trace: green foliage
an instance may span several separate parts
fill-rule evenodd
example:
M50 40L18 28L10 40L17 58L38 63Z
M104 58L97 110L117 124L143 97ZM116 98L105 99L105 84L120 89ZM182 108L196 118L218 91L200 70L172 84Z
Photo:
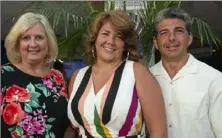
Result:
M43 14L48 18L52 25L56 33L61 24L64 28L64 36L58 36L59 48L59 53L58 58L68 61L75 59L82 59L84 54L83 49L82 41L85 33L91 22L95 19L96 15L98 15L99 11L95 5L93 6L92 2L88 1L82 1L84 2L76 1L57 1L57 2L46 1L44 2L39 2L38 6L31 6L23 10L23 12L30 11L39 13ZM141 1L141 6L143 7L139 12L139 21L141 29L139 35L142 46L143 61L147 64L149 63L149 60L152 54L153 44L154 28L155 30L154 23L154 17L161 9L171 7L181 7L181 1ZM222 43L218 36L214 33L213 29L206 23L197 18L192 17L192 21L194 26L196 26L198 34L201 44L208 43L212 46L218 46L222 45ZM115 1L104 1L104 11L112 10L116 9L117 5L115 5ZM120 9L126 10L126 1L123 1L123 5Z
M35 85L37 89L38 87L39 91L40 89L46 98L47 97L51 95L51 94L45 86L46 85L41 84L37 84Z
M104 11L113 10L115 9L115 1L107 1L109 2L104 2Z
M155 30L154 21L155 16L161 9L171 7L179 7L181 3L180 1L142 1L144 2L140 5L144 8L139 11L139 15L141 26L141 31L139 35L140 36L140 40L142 44L142 50L143 60L145 64L148 64L150 59L152 55L153 42L153 38Z
M221 40L215 32L214 34L214 31L211 26L210 26L205 22L197 18L193 17L192 20L192 22L193 26L197 26L198 35L200 39L201 44L203 45L204 43L208 43L211 47L216 46L214 47L218 47L222 45L222 41Z
M71 33L67 35L69 36L64 36L60 38L58 38L59 46L59 52L58 56L60 59L69 60L69 61L75 59L81 59L83 56L83 51L81 51L83 46L82 47L82 42L84 35L85 29L77 29ZM77 48L81 48L80 50Z
M154 21L155 16L161 9L165 8L174 7L178 7L178 9L181 5L181 1L144 1L142 5L144 8L140 10L139 14L140 18L140 22L142 27L142 30L140 34L140 39L142 43L143 59L143 61L146 63L144 64L148 64L152 53L153 43L153 38L155 30ZM192 22L193 28L197 27L197 35L200 39L201 45L203 45L204 43L208 43L212 48L213 46L217 47L222 45L222 41L219 38L215 33L214 31L208 24L201 20L197 18L193 17L190 18L192 18Z
M58 31L59 28L64 27L64 34L66 35L61 36L57 36L58 41L59 51L58 58L68 61L75 59L82 59L83 55L82 51L82 42L84 35L85 32L90 23L92 22L95 17L99 12L93 8L92 4L89 2L84 2L62 1L64 2L59 1L57 2L45 1L43 2L38 2L37 7L35 3L31 6L23 10L22 12L33 12L42 14L46 16L49 20L55 32L59 32ZM78 10L81 10L84 11L85 15L81 15ZM82 10L82 6L83 7L85 8Z

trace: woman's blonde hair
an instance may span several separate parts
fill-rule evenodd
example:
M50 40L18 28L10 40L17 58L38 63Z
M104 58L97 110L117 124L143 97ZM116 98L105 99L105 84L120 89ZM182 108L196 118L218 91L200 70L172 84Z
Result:
M19 40L22 34L26 31L31 27L37 23L41 23L44 27L48 40L48 51L45 59L45 63L49 64L50 63L54 60L56 59L58 52L58 47L56 37L52 28L46 17L40 14L38 14L29 12L20 16L20 17L13 26L10 31L6 38L5 43L5 45L7 56L10 62L20 62L22 61L21 56L19 49Z
M124 11L120 10L115 10L111 11L101 12L95 19L91 25L88 29L84 43L85 51L85 59L88 64L94 64L96 61L95 42L99 31L102 26L103 25L108 22L112 24L121 34L123 36L123 40L125 43L125 50L123 53L123 59L127 59L126 58L130 60L137 61L139 60L140 56L137 50L137 46L136 46L138 38L138 35L135 29L135 24L132 20L130 16Z

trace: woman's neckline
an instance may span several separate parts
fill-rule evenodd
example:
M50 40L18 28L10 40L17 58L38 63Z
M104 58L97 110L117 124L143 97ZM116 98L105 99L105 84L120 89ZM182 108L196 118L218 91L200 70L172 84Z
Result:
M94 81L95 76L93 76L97 74L93 74L96 72L93 73L93 70L92 70L90 78L92 79L92 84L95 96L96 95L99 93L100 93L101 90L105 87L106 87L107 83L111 80L112 77L113 79L113 75L114 76L116 72L125 61L121 61L121 62L117 64L117 65L113 67L113 69L109 72L107 73L110 75L106 81L104 83L100 89L99 87L97 91L95 87L95 81L94 83L95 79Z
M110 69L112 71L108 71L114 73L122 64L122 63L126 61L121 61L115 65ZM95 63L94 66L92 64L92 74L93 72L96 73L95 70L101 70L99 68L101 67L95 66ZM105 64L104 66L106 66Z
M42 76L31 74L23 70L23 69L16 65L12 63L11 64L15 69L24 74L28 76L34 77L37 78L44 78L49 75L50 75L51 71L51 69L49 69L49 71L43 76Z

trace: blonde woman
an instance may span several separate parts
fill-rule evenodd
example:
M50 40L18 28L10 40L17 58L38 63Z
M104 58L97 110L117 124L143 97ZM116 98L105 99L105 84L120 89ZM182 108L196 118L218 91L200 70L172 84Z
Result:
M58 51L57 43L55 35L48 21L43 15L32 13L24 13L17 21L11 29L5 40L5 45L8 59L11 62L2 66L1 71L2 82L1 83L1 97L2 101L1 106L1 138L19 138L17 137L25 138L43 138L47 137L54 138L62 138L68 125L67 112L66 114L67 100L67 92L62 74L57 71L50 68L52 61L56 59Z

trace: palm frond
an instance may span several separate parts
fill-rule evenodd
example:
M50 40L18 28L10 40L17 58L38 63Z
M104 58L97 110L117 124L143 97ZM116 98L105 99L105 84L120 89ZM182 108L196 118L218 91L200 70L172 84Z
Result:
M87 2L83 2L83 6L88 12L89 13L93 12L94 11L94 7L92 5L90 1L85 1Z
M33 5L23 10L22 12L34 12L42 14L46 16L52 24L53 29L57 32L59 27L63 25L64 26L64 30L66 37L68 34L70 24L72 24L74 28L80 28L85 26L84 17L78 15L78 12L75 10L74 9L83 5L86 7L88 6L91 11L91 9L90 4L86 4L85 2L80 2L76 4L74 4L74 2L67 1L65 2L57 2L46 1L42 2L39 2L37 6L35 5ZM87 20L86 18L85 21ZM71 5L73 6L70 6Z
M58 38L59 44L59 53L58 57L65 60L71 60L78 57L78 59L80 59L84 56L83 55L79 55L77 51L81 50L82 49L82 45L83 35L85 30L79 29L75 31L76 32L70 33L66 38L65 36L60 38ZM80 53L82 53L81 51ZM79 56L76 56L77 55Z
M211 47L214 46L218 47L222 45L222 41L221 40L212 28L212 27L205 22L197 18L193 17L192 18L192 24L195 25L195 24L197 25L198 35L200 38L201 45L202 47L204 43L208 43Z
M64 37L59 39L59 44L60 54L59 56L64 58L71 59L75 52L77 47L81 47L81 43L84 33L89 25L95 18L100 12L90 1L79 2L67 1L44 1L40 2L35 2L36 4L27 8L22 10L23 13L28 11L40 13L44 15L48 18L52 25L55 31L58 31L58 28L64 27L64 31L65 35ZM136 28L139 32L140 43L142 44L143 60L148 65L152 53L153 43L153 38L155 30L154 21L155 16L161 9L171 7L180 7L182 1L141 1L141 7L143 7L139 12L139 20L135 20L138 28ZM222 45L221 39L214 33L212 28L206 23L197 18L192 18L192 22L197 26L197 28L201 43L202 44L206 42L211 45L215 45L217 46ZM110 10L114 10L118 7L121 9L126 10L126 1L119 5L116 4L116 1L104 1L104 11ZM78 7L81 7L81 10L84 10L84 12L79 12Z
M104 4L104 11L114 10L115 8L115 1L105 1Z
M155 16L161 9L171 7L178 7L179 4L180 6L180 2L178 1L144 1L141 3L141 7L144 7L139 11L139 15L141 27L141 32L139 33L141 44L142 42L143 60L147 66L152 55L153 42L153 38L155 30L154 21Z
M143 9L140 10L139 14L140 18L141 30L140 36L140 40L142 44L143 58L145 63L149 63L149 59L153 45L152 40L153 42L153 37L150 36L154 36L154 28L155 30L154 21L155 16L161 9L165 8L174 7L180 7L181 5L181 1L144 1L142 4ZM200 38L201 45L204 45L202 44L207 43L211 45L211 46L215 45L217 47L222 45L222 41L221 40L216 34L210 26L205 22L197 18L193 17L192 18L192 23L197 26L198 35Z
M61 31L61 27L63 27L64 33L65 35L61 37L58 37L59 47L59 53L58 57L65 60L70 60L74 58L75 57L81 58L82 56L83 55L79 55L76 51L81 51L82 47L82 42L83 36L89 23L91 23L99 12L99 11L95 10L91 3L92 2L77 2L67 1L63 2L59 1L55 2L55 1L46 1L42 2L37 2L34 4L22 10L21 13L26 12L33 12L42 14L46 16L51 23L52 26L55 32ZM84 15L79 12L78 8L83 11L84 11Z

